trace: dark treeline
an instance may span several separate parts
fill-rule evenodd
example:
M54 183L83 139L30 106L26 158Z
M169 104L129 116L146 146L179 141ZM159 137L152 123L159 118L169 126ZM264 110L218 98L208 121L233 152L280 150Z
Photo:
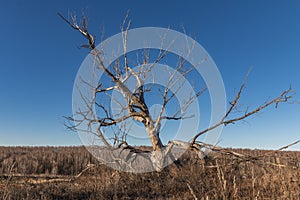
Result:
M0 174L8 174L10 170L11 166L13 166L13 173L28 174L38 174L61 175L75 175L82 171L88 164L94 164L99 163L86 149L84 146L79 146L75 147L0 147ZM266 162L270 162L280 164L286 164L296 166L294 167L299 167L300 159L300 152L282 151L283 152L272 153L268 156L264 158ZM233 150L243 154L247 154L253 156L260 156L269 152L270 151L264 150L235 149ZM182 161L187 161L186 156L183 156ZM188 162L184 164L192 164Z
M13 173L30 174L40 174L63 175L73 175L79 173L83 169L90 163L97 163L93 156L82 146L78 147L0 147L0 174L5 174L9 173L11 166L13 166Z

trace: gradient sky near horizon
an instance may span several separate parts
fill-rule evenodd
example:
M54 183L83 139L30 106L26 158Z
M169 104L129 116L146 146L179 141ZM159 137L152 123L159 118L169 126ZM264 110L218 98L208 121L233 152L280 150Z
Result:
M127 11L130 10L130 17L132 21L132 28L151 26L169 28L182 31L182 25L186 32L204 47L216 63L222 76L226 89L228 100L233 98L249 68L253 69L241 101L242 105L252 108L279 94L291 86L296 91L295 100L300 101L300 1L294 0L285 1L277 0L263 0L241 1L237 0L221 1L202 0L188 1L136 1L132 0L114 1L31 1L0 1L0 136L0 145L10 146L35 145L82 145L76 133L65 130L63 116L72 114L72 96L73 82L81 63L88 53L85 49L77 48L85 42L81 35L70 28L55 13L60 12L66 15L70 12L75 12L80 15L83 9L88 17L90 32L95 33L98 43L104 32L104 39L120 32L120 26ZM285 104L276 109L271 107L243 122L225 127L221 136L219 145L227 147L234 147L268 149L278 148L300 139L300 104ZM296 145L290 149L300 150L300 145Z

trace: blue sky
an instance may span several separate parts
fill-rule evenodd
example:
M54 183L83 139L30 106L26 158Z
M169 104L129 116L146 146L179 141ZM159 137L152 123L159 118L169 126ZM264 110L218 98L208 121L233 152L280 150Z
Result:
M73 82L80 65L87 54L86 50L77 48L85 42L80 35L68 27L55 13L60 12L67 15L68 11L80 13L84 9L88 17L90 30L99 40L103 29L105 38L120 32L120 26L127 10L131 9L132 28L151 26L169 28L181 31L183 26L188 34L198 41L208 52L218 66L223 78L229 100L233 97L249 68L253 67L242 101L242 105L248 105L252 108L275 96L291 85L296 92L295 99L300 101L300 1L259 0L245 1L143 1L132 1L2 1L0 8L1 35L0 40L0 145L77 145L81 144L79 139L75 133L67 131L63 124L62 116L71 114ZM225 146L251 148L276 148L300 139L300 104L296 105L281 105L278 109L270 108L242 123L226 127L221 137L220 145ZM299 144L292 149L300 149Z

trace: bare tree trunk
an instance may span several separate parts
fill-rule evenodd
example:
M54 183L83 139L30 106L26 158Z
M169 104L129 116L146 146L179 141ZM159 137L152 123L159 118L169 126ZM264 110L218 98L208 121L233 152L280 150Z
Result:
M164 168L165 154L165 150L162 142L159 136L159 132L153 124L153 121L152 123L150 119L146 125L145 123L146 130L149 136L150 140L152 144L153 150L150 157L151 162L154 169L159 172L160 171Z
M146 127L146 130L149 136L153 149L153 151L160 151L163 147L163 145L159 136L158 132L156 130L153 126L149 126L151 127Z

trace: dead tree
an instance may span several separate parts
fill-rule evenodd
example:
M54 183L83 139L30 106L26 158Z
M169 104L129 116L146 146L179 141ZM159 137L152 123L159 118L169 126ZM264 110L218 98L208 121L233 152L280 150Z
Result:
M162 120L183 120L192 117L185 112L192 102L205 92L205 88L186 98L184 109L174 111L168 115L165 114L167 105L175 98L176 94L181 88L180 86L184 83L185 77L194 70L186 65L186 61L179 58L175 70L177 71L171 74L165 88L159 94L162 100L161 107L156 117L152 116L149 110L149 105L145 98L145 94L153 89L144 85L146 75L151 72L160 61L168 54L168 50L161 50L152 64L149 64L149 52L145 49L142 60L141 66L138 71L134 70L129 63L127 49L127 38L130 22L128 22L126 17L122 26L123 46L123 56L122 61L115 62L112 66L104 66L101 49L96 48L94 36L88 30L86 18L82 18L80 25L74 15L70 21L58 13L59 16L72 28L81 33L87 41L87 45L81 46L87 48L94 57L96 68L104 73L111 84L106 87L104 83L100 83L95 87L89 84L87 80L82 80L82 82L89 86L93 91L94 96L92 102L86 102L86 109L75 114L81 118L67 117L70 123L67 127L73 130L78 130L79 125L83 123L87 123L87 129L82 131L96 135L109 150L113 149L129 150L129 156L125 158L134 160L133 156L141 152L146 153L153 166L156 171L160 171L165 165L165 161L166 157L172 157L170 150L175 146L181 146L197 152L202 158L203 154L202 150L206 145L198 141L199 137L221 126L225 126L245 119L272 105L278 106L279 103L288 102L291 98L292 89L285 90L278 96L273 99L250 111L246 111L241 116L230 118L233 111L236 109L246 82L246 78L241 86L234 100L231 102L227 111L220 121L213 125L198 133L193 133L194 137L189 142L179 141L169 141L168 144L163 144L160 136ZM130 120L143 124L146 131L151 142L152 147L152 151L143 150L129 145L126 139L126 134L129 130L125 123ZM105 95L120 106L120 112L112 114L111 110L103 103L97 101L98 95ZM111 127L115 125L119 125L117 130L114 130L114 136L111 138L106 137L103 132L104 128ZM119 102L113 98L110 92L116 90L121 94L125 104ZM129 78L134 78L136 83L134 92L130 90L125 83ZM100 116L96 116L93 111L94 104L100 111ZM111 155L116 159L111 162L117 162L120 166L123 163L115 155ZM95 132L91 129L92 126L97 127ZM176 75L179 71L181 76ZM86 99L83 95L81 99Z

